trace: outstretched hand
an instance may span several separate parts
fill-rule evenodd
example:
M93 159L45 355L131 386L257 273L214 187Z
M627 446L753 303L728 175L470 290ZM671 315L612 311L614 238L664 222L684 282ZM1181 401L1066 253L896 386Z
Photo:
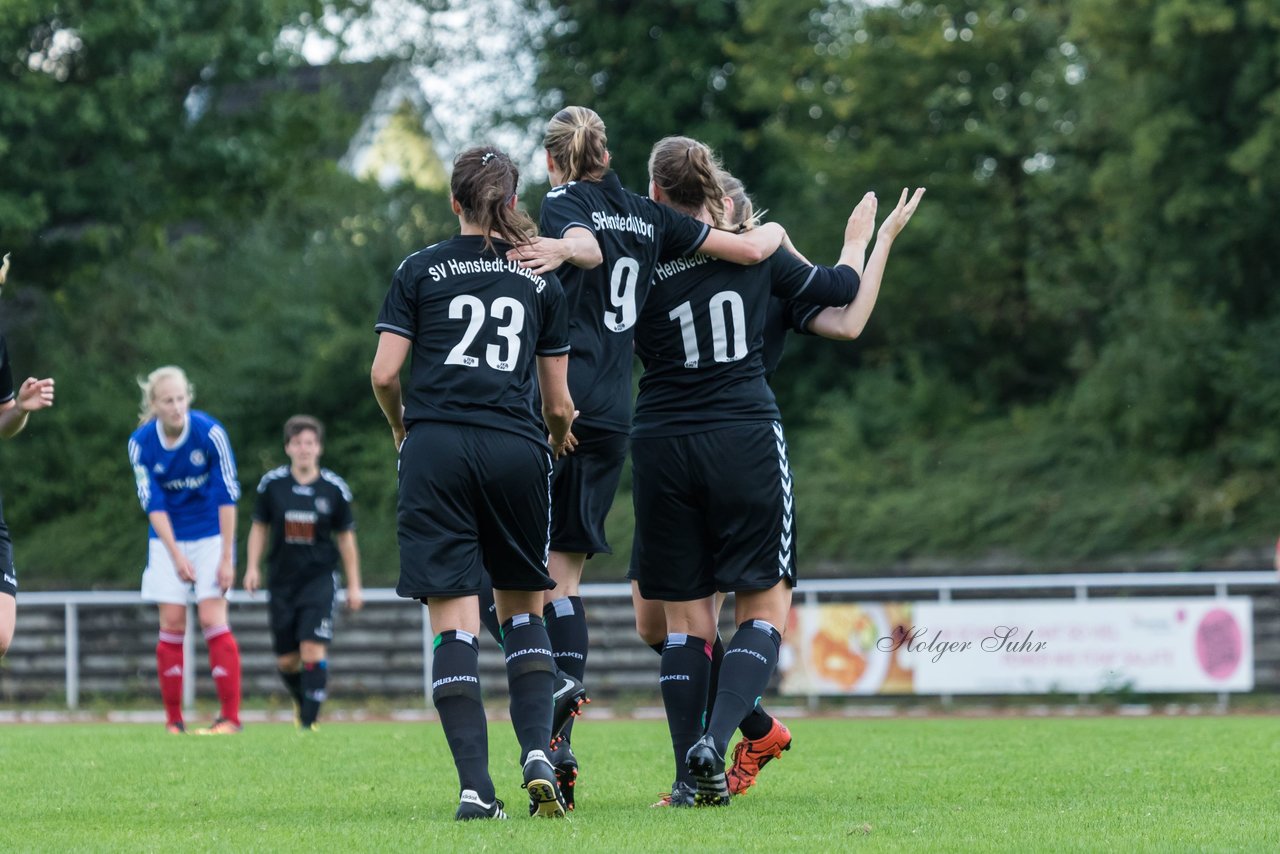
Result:
M31 412L52 406L54 402L54 380L50 378L39 380L31 376L22 383L17 396L17 407L24 412Z
M864 246L869 243L873 232L878 203L874 192L868 191L862 198L851 213L847 222L844 237L845 243L858 243Z
M894 209L881 224L878 234L878 238L892 240L901 232L916 210L925 192L925 188L917 188L908 200L908 188L903 188L898 203Z

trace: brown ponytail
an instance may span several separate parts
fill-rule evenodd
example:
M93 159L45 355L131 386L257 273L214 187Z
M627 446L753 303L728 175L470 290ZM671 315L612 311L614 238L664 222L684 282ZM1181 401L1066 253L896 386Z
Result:
M451 182L451 195L461 208L463 218L480 229L484 236L486 249L494 251L492 236L495 232L502 240L512 244L526 244L537 232L536 226L526 213L510 206L518 185L519 173L515 164L504 152L492 146L480 146L463 151L454 161Z
M653 146L649 162L649 173L654 184L664 192L673 208L695 216L705 205L716 227L727 228L723 199L724 194L719 178L723 171L715 155L709 147L699 141L686 137L665 137Z
M723 227L739 232L746 232L758 227L764 211L756 214L753 201L746 192L743 183L730 173L722 170L719 177L724 196L733 202L732 215L726 211L726 221Z
M549 122L542 142L565 181L599 181L608 169L607 138L604 123L592 109L579 106L571 106L560 110Z

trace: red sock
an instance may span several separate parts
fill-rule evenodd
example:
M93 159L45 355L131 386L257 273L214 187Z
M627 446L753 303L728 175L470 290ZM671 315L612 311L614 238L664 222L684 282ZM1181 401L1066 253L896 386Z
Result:
M168 632L161 630L156 648L157 670L161 694L168 724L179 724L183 723L182 710L183 669L184 660L183 633Z
M241 669L238 645L229 627L224 624L219 626L209 627L204 630L214 682L221 706L221 717L239 726L239 710L241 694Z

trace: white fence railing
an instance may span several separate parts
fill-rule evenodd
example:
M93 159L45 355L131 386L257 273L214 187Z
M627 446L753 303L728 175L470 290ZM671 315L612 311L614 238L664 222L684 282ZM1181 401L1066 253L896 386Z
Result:
M914 598L950 601L954 592L1072 591L1077 600L1088 600L1091 591L1125 589L1178 590L1211 588L1217 597L1226 597L1230 588L1248 587L1254 590L1276 584L1276 574L1268 571L1227 571L1219 572L1093 573L1031 575L950 576L946 577L826 579L802 580L796 602L815 603L826 595L899 594ZM136 606L145 604L137 592L116 591L22 592L19 597L19 615L24 608L63 607L65 632L65 703L71 710L79 707L81 646L79 623L80 609L114 606ZM426 608L416 606L421 615L424 698L430 703L432 632ZM630 599L630 584L623 583L582 585L580 595L586 599ZM401 602L412 606L390 589L365 589L364 600L371 603ZM269 596L264 592L252 597L242 591L232 591L231 600L239 607L265 606ZM196 618L193 610L188 616L185 643L188 660L194 660ZM183 697L189 706L195 701L194 668L188 668ZM1226 704L1226 695L1220 695L1220 702Z

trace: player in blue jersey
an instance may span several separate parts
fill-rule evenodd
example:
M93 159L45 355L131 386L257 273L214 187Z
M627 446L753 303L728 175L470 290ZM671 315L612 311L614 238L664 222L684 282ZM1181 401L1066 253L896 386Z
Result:
M158 603L160 630L156 652L159 679L169 732L178 734L186 732L182 715L183 645L189 597L196 599L198 617L207 645L214 684L220 703L220 714L202 734L232 734L241 731L239 715L241 672L238 644L228 624L226 594L235 585L235 506L240 494L235 460L225 428L209 414L190 408L195 392L181 368L166 365L153 371L142 381L141 424L127 442L140 505L149 518L148 562L142 578L142 599Z
M868 197L851 215L838 267L856 285L839 301L822 292L823 272L782 251L758 268L740 268L697 256L659 267L653 291L637 326L637 353L645 364L632 434L636 531L631 570L643 597L663 601L667 631L660 681L677 762L677 779L668 803L726 805L730 795L723 762L730 734L748 719L773 672L795 577L795 531L791 474L776 404L765 380L763 332L770 296L830 305L840 303L853 312L869 312L879 285L858 290L854 266L860 266L874 213L874 200ZM712 220L706 201L720 201L723 190L704 181L710 150L695 141L676 136L657 143L650 161L654 197ZM727 646L715 702L707 715L716 619L716 593L735 592L737 632Z
M302 732L313 731L328 688L327 646L333 639L336 595L339 585L337 570L340 561L347 580L347 608L356 612L364 604L350 488L340 476L318 464L323 453L324 426L316 417L295 414L284 424L284 450L291 463L268 471L259 482L248 541L244 589L252 595L262 585L261 564L265 552L269 565L269 618L278 671L295 704L295 723Z
M521 750L524 783L533 815L562 818L566 810L549 757L555 669L542 612L543 592L554 586L547 572L552 458L568 451L574 410L566 381L570 346L564 293L555 275L534 273L507 259L506 252L535 234L533 221L515 208L519 172L508 156L493 147L478 147L457 156L451 178L451 207L459 219L460 235L409 255L397 270L375 327L380 335L372 370L373 389L399 451L398 541L400 549L399 595L424 602L436 635L432 657L432 696L457 769L460 787L456 819L506 818L488 770L488 738L478 670L479 593L492 586L507 666L511 718ZM399 372L412 352L408 387L402 392Z
M651 286L655 267L697 251L743 264L759 263L783 242L786 232L773 223L744 236L722 231L625 189L611 168L605 126L595 111L574 105L561 110L550 120L543 140L552 187L542 204L540 226L543 236L509 254L535 273L556 269L568 300L573 354L569 367L569 387L581 415L574 425L577 450L556 462L552 487L552 529L549 568L556 589L547 595L544 614L559 668L579 680L584 680L588 645L587 622L578 590L585 560L594 553L611 553L603 527L616 493L627 449L631 418L634 325ZM570 745L571 720L557 743L553 757L571 810L578 765Z
M15 391L11 366L4 337L0 334L0 438L13 438L25 427L30 413L54 405L54 380L50 378L40 379L29 377ZM0 659L6 653L14 635L16 616L17 574L13 561L11 538L0 506ZM9 268L9 254L0 263L0 287L4 284Z

